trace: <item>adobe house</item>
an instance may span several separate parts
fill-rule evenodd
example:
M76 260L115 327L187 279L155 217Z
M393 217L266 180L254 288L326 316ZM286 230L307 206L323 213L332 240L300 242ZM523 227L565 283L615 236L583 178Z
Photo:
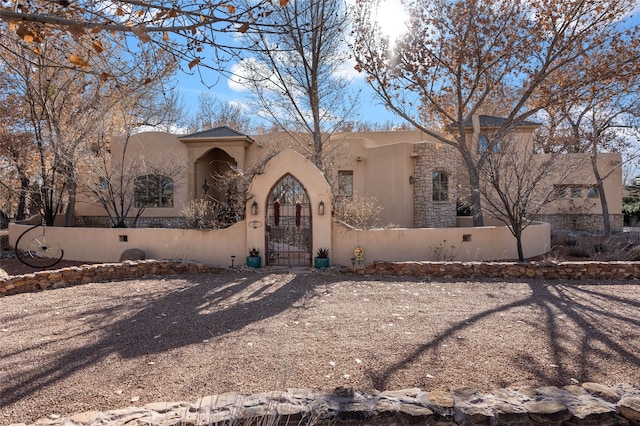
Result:
M248 189L252 196L246 207L244 240L247 248L259 248L266 264L308 265L318 248L333 247L336 231L331 219L332 193L327 177L300 153L301 149L283 133L253 136L243 134L227 127L221 127L183 136L160 132L148 132L131 135L126 148L126 158L167 161L175 165L184 165L184 178L174 182L160 179L157 187L147 189L147 194L158 199L146 209L137 227L172 227L180 223L182 210L192 200L208 197L224 201L226 195L223 189L216 186L213 177L227 173L240 173L258 165L263 165ZM343 194L375 197L382 207L381 222L402 229L433 228L455 228L469 222L458 216L458 201L466 195L466 171L457 151L419 131L383 131L336 134L331 141L336 154L332 164L331 178ZM602 212L593 188L595 184L586 155L581 173L575 173L572 181L564 181L562 187L566 189L566 199L545 207L543 219L560 228L595 230L602 226ZM598 154L602 175L610 173L605 186L614 231L622 230L622 178L619 154ZM95 204L79 202L75 212L76 226L108 226L102 209ZM483 133L500 119L478 115L467 127L478 148L482 149ZM123 142L115 140L111 142L112 158L121 158ZM521 129L523 139L531 137L536 123L526 123ZM485 215L485 223L495 225Z

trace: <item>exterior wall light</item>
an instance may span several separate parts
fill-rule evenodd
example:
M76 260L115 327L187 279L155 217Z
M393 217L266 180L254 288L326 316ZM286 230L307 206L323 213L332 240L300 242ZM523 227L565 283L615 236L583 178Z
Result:
M258 205L256 201L254 201L251 206L251 215L257 215L258 213Z
M318 214L320 215L324 215L325 211L325 206L323 201L320 201L319 205L318 206Z

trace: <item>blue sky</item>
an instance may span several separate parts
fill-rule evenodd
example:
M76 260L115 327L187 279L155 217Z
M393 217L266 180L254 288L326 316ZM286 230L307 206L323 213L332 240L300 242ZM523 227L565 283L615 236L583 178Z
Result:
M198 98L201 93L210 93L216 96L219 100L230 102L245 103L248 99L249 92L238 84L229 80L224 76L204 71L203 79L199 74L191 75L180 71L177 76L177 89L182 97L185 105L189 109L191 114L195 114L198 106ZM353 117L354 120L370 123L378 123L382 124L390 121L396 124L401 124L403 120L385 108L366 82L364 74L356 72L353 68L356 62L350 61L345 63L341 73L350 79L354 90L362 89L359 100L359 117ZM398 36L405 26L404 22L406 18L400 0L382 0L377 14L385 18L379 20L380 25L392 39ZM355 4L355 0L347 0L347 4ZM213 82L217 83L212 87L206 87Z
M250 93L238 83L228 80L225 76L204 71L205 75L202 79L198 74L190 75L182 71L177 74L177 89L182 97L185 105L189 110L191 114L196 114L199 95L204 92L214 94L219 100L242 104L247 102ZM351 119L364 122L382 124L390 121L396 124L401 124L405 121L385 108L365 81L364 73L357 73L353 68L356 62L350 61L343 66L342 74L350 78L355 90L361 89L359 108L359 116ZM404 22L407 18L400 0L382 0L377 11L378 23L388 35L392 41L406 29ZM640 1L632 13L632 22L637 22L640 9ZM354 5L356 0L346 0L348 5ZM212 87L208 87L215 82ZM233 63L229 65L233 67Z
M248 97L248 91L240 91L224 77L219 77L219 80L215 86L208 88L200 80L199 76L191 76L181 72L178 75L178 85L176 87L180 94L186 107L189 108L191 114L196 114L198 106L198 98L201 93L209 93L214 95L222 101L243 103L247 101ZM388 120L398 124L402 123L402 120L387 110L375 96L370 87L365 83L363 78L352 79L352 83L355 88L362 88L362 92L359 99L359 121L374 123L384 123Z

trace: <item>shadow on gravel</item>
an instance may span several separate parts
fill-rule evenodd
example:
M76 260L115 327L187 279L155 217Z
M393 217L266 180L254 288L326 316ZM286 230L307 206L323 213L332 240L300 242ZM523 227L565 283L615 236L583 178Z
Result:
M519 307L535 307L542 315L545 321L533 324L539 333L545 334L552 364L542 365L539 359L534 359L530 355L520 353L516 347L511 363L523 372L548 385L562 386L567 384L567 376L582 382L591 381L594 371L606 372L608 359L620 358L629 365L640 365L640 317L638 313L640 301L591 290L588 285L581 286L577 283L568 285L527 282L532 292L527 298L484 311L454 324L431 340L421 345L412 353L401 360L381 370L369 372L374 388L382 390L386 389L391 378L398 372L417 362L427 353L435 353L444 342L463 331L474 327L483 319ZM566 369L568 363L580 366L578 371ZM626 335L620 335L620 330L635 330ZM568 346L569 339L575 340ZM510 386L508 382L500 386ZM570 331L566 325L571 323Z
M113 353L129 359L190 345L240 330L253 323L263 321L291 309L304 310L318 293L318 288L326 285L329 292L331 284L344 281L344 276L316 275L312 281L301 275L224 274L181 277L176 287L144 296L122 295L122 303L118 306L81 313L100 328L102 337L94 343L66 352L46 366L35 366L25 375L10 385L0 383L0 407L34 395L40 389L51 385L89 366L98 364ZM370 374L372 385L380 390L386 390L390 380L397 372L419 362L421 357L437 351L443 342L476 325L484 319L518 307L531 307L542 320L530 325L544 337L554 366L552 370L514 348L512 362L525 374L529 373L549 385L566 384L567 373L579 381L588 381L591 372L606 369L608 358L622 358L627 365L640 365L640 320L638 316L639 301L609 294L586 285L522 282L530 292L523 298L488 309L453 323L429 340L418 345L415 350L399 361L390 365L385 359ZM580 364L580 371L565 371L568 363ZM7 354L13 357L19 362L19 354ZM573 345L566 345L570 338Z
M310 285L303 275L238 275L236 279L231 275L211 275L212 282L207 282L201 277L185 277L186 284L176 289L151 296L151 300L114 308L84 312L82 316L89 316L93 323L100 324L123 311L134 311L135 313L104 328L104 336L97 342L68 352L44 368L35 367L14 386L6 387L0 386L0 406L7 405L28 397L39 390L67 377L88 366L99 363L112 353L117 353L124 358L134 358L197 343L239 330L252 323L264 320L291 308L295 304L304 306L306 299L313 297L315 286L328 284L342 277L318 276L313 279L314 286Z

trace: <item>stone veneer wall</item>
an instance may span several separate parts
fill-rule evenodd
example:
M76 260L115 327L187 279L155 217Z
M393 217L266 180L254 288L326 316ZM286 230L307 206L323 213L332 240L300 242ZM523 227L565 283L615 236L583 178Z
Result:
M414 150L416 154L413 173L414 221L414 226L418 228L435 228L456 227L456 163L457 155L455 149L447 145L436 143L427 142L414 145ZM432 198L433 194L432 174L439 171L449 174L449 200L444 202L434 202Z
M491 392L482 392L468 387L449 391L437 390L427 392L417 388L394 391L357 391L350 388L338 387L331 393L314 393L305 389L293 389L248 395L232 392L204 397L194 402L161 402L103 412L86 412L63 418L41 419L35 424L55 426L115 425L144 426L209 425L319 425L456 425L612 425L616 424L635 425L640 424L640 388L632 385L607 386L595 383L585 383L581 386L575 384L562 387L527 387L498 389Z
M552 230L568 230L577 231L602 232L604 229L602 214L549 214L545 215L536 215L535 220L549 223ZM624 216L621 214L610 214L610 221L612 232L622 232L624 224Z

